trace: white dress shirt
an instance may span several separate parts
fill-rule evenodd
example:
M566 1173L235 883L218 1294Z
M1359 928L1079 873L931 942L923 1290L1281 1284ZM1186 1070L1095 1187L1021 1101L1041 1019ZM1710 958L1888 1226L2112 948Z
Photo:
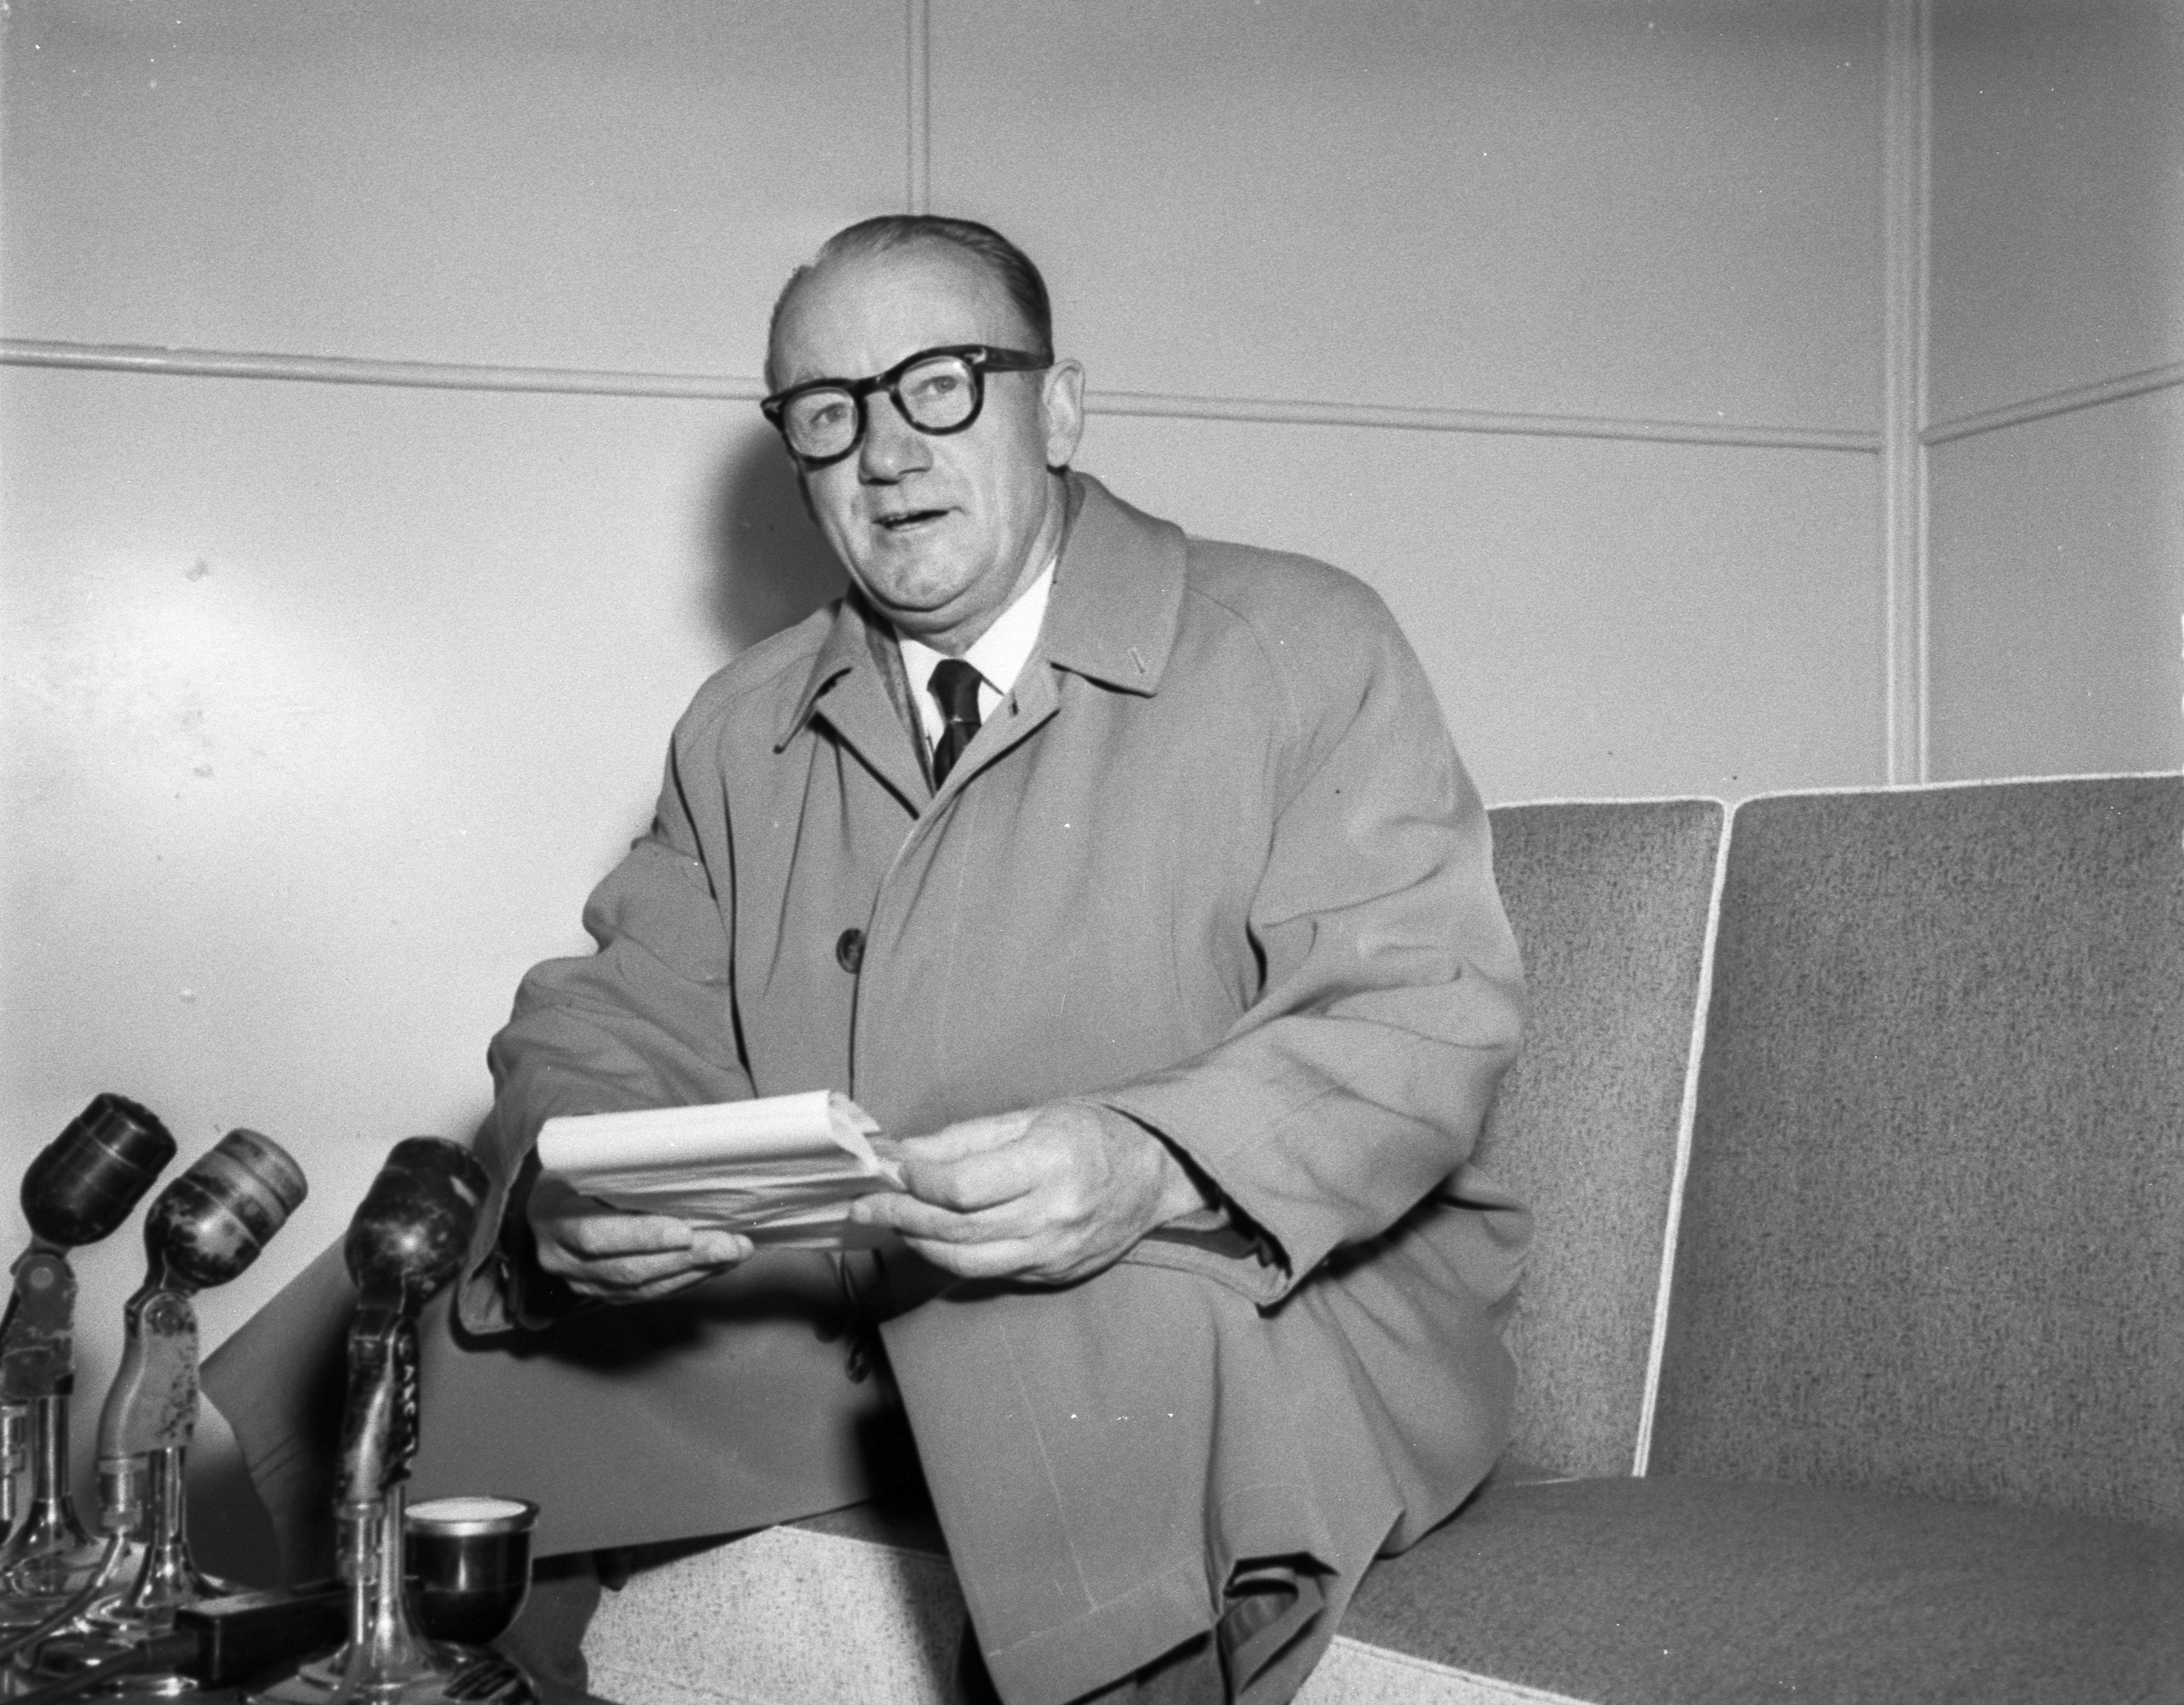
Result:
M979 674L978 706L982 727L1010 692L1037 644L1055 573L1056 562L1051 559L1036 579L1003 612L963 656ZM933 672L945 655L911 637L897 633L897 642L930 753L944 730L944 716L928 688Z

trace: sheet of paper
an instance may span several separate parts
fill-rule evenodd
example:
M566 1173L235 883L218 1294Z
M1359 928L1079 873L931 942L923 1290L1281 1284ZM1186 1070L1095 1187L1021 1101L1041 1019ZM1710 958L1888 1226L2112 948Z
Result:
M846 1223L850 1203L872 1191L903 1188L898 1172L873 1152L869 1139L880 1128L855 1102L838 1092L816 1091L739 1102L554 1118L543 1126L538 1145L541 1168L583 1194L630 1211L670 1214L694 1224L725 1226L765 1246L831 1250L869 1247L891 1241L891 1235Z

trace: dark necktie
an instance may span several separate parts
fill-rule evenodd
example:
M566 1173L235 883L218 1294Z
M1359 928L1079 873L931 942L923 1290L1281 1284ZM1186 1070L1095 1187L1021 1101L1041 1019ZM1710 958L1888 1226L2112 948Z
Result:
M944 783L956 761L979 728L978 690L983 678L973 666L958 659L944 659L934 666L928 687L942 711L945 727L933 749L933 768L935 788Z

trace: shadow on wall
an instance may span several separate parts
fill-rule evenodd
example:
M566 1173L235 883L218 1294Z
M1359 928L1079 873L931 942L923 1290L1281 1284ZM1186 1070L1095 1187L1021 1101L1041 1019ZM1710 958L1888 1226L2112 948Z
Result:
M710 574L707 580L706 616L727 652L733 655L795 622L844 590L846 577L805 508L796 474L773 431L755 419L731 447L716 485L705 535Z

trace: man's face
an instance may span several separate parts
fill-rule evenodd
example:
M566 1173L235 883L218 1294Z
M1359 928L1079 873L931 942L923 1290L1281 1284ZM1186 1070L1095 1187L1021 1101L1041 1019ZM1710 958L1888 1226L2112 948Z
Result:
M823 533L865 593L905 632L958 652L988 627L1043 561L1028 560L1047 529L1058 532L1063 496L1049 468L1067 462L1080 432L1081 369L1066 361L1044 372L986 374L983 411L967 430L935 437L913 428L883 391L865 398L865 436L843 460L803 473L807 499ZM973 258L944 244L920 244L875 257L849 259L824 265L799 286L781 317L772 350L771 380L777 389L824 377L856 379L883 372L917 351L955 343L1026 348L1031 335L999 286Z

